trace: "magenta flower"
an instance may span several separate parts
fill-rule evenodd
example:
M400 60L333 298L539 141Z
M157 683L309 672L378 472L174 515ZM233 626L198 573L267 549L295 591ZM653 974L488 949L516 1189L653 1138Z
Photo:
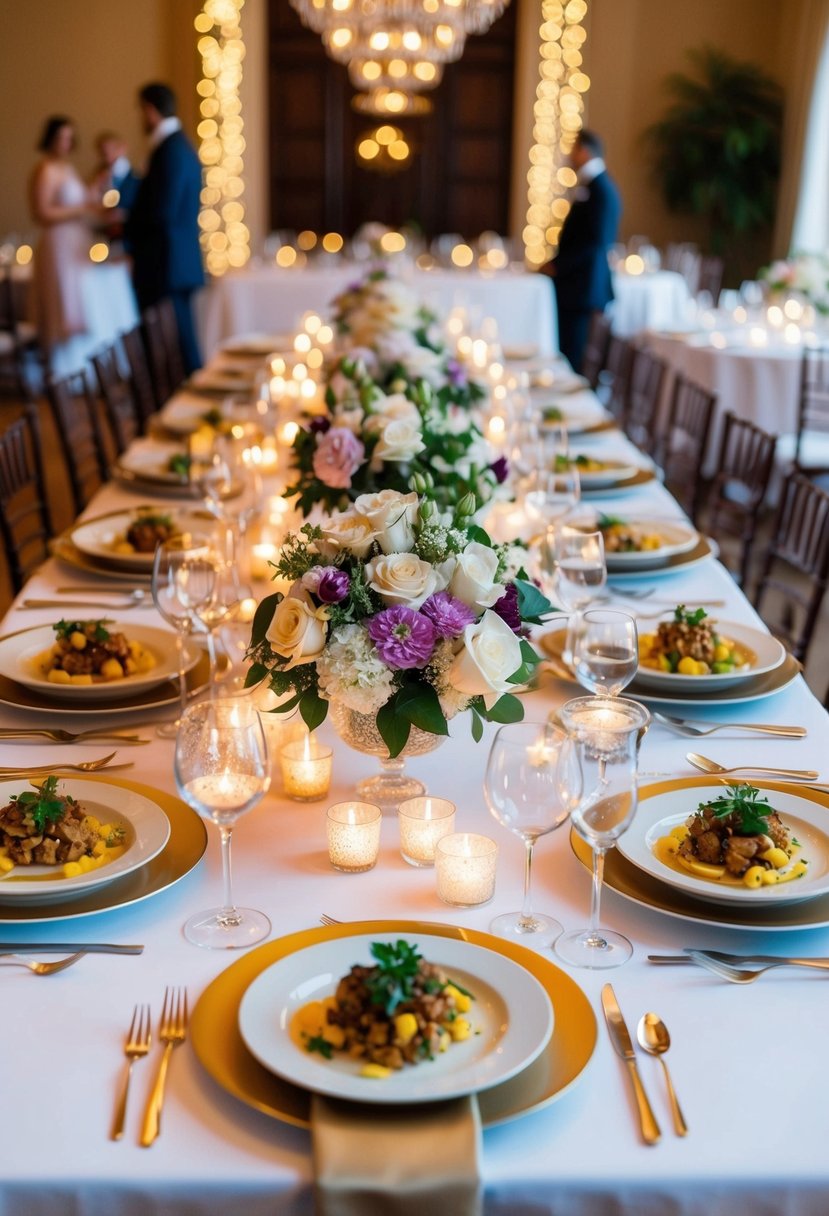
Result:
M317 566L312 568L303 575L301 581L304 588L316 596L325 604L339 603L348 595L350 587L350 578L347 572L335 566Z
M493 605L493 611L501 617L514 633L519 634L523 633L523 628L518 601L518 589L514 583L509 583L502 597Z
M466 604L446 591L440 591L428 597L421 606L420 611L432 624L438 637L445 639L459 637L467 625L474 623L477 619L477 613Z
M339 489L350 489L352 476L359 468L365 458L365 449L363 444L349 429L342 427L333 427L320 437L313 458L313 469L315 476L327 486Z
M423 668L430 658L437 640L437 633L432 623L420 613L406 606L398 605L376 614L367 624L367 630L383 662L393 669Z
M503 484L506 480L509 474L509 466L506 456L500 456L489 466L495 477L498 484Z

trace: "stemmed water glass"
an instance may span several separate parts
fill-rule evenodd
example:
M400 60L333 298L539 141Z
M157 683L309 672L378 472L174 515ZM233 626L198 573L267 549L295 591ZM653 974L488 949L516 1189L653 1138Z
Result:
M250 590L242 583L236 564L230 559L225 558L215 549L210 556L214 566L214 581L212 594L208 600L200 602L193 611L205 629L210 663L210 695L215 696L218 690L219 678L215 633L222 626L232 621L238 615L242 601Z
M268 750L262 723L255 706L239 698L207 701L189 708L181 719L175 750L175 778L180 795L202 817L218 826L221 835L224 900L222 905L194 915L185 923L184 934L189 941L205 948L234 949L252 945L266 937L271 929L270 919L263 913L252 909L235 907L232 891L231 858L231 837L236 821L259 802L270 786Z
M186 664L184 639L194 631L198 610L207 606L213 598L216 578L215 564L211 556L211 542L208 536L185 533L171 538L156 547L152 575L152 595L155 606L164 620L176 629L177 639L180 704L179 717L175 722L159 726L156 732L163 737L174 737L187 706Z
M638 640L636 622L630 615L619 611L607 609L591 609L581 614L569 637L576 677L581 685L589 691L607 697L617 697L635 676L638 666Z
M531 897L533 850L539 837L553 831L564 823L581 796L582 784L576 749L563 731L550 724L522 722L502 726L497 732L489 755L484 785L484 793L489 810L496 820L521 838L525 845L524 898L521 912L498 915L491 925L491 930L500 935L540 946L549 944L561 930L561 925L553 918L533 912Z
M555 942L555 953L569 965L594 969L618 967L632 955L632 944L621 934L600 928L600 907L605 855L630 825L638 804L637 778L638 744L650 721L650 715L644 707L625 698L576 698L565 704L559 712L559 720L575 743L583 776L583 798L572 811L572 821L577 831L592 847L592 897L589 929L565 933Z
M246 559L246 541L248 527L261 508L263 495L261 474L251 449L241 447L232 437L219 436L198 477L199 484L207 508L214 516L234 529L239 542L238 556L244 565Z
M607 580L607 572L603 537L600 531L584 531L577 528L564 527L557 529L554 541L554 550L557 575L557 595L562 604L568 611L577 612L587 607L604 587Z

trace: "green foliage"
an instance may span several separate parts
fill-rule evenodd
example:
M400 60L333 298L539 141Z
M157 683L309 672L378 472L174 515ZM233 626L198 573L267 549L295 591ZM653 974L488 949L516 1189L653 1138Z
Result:
M707 612L702 606L692 611L686 608L684 604L679 604L674 611L674 621L679 624L684 624L690 627L695 627L701 624L707 617Z
M32 820L36 833L44 832L48 824L57 822L62 818L68 805L72 805L75 801L68 795L57 795L58 776L49 776L42 782L38 792L26 791L10 797L10 802L15 802L22 812Z
M381 1006L388 1016L392 1016L398 1005L413 996L413 985L422 957L416 947L401 939L393 944L371 943L371 955L377 960L377 965L365 981L373 1004Z
M700 804L698 813L709 807L717 818L724 818L735 814L739 823L739 834L746 835L768 834L768 816L773 813L773 809L766 798L760 798L760 789L748 784L736 784L728 787L727 793L719 798Z
M77 632L89 636L86 632L88 626L94 625L91 635L90 640L102 643L108 641L111 635L105 626L112 622L105 618L93 622L73 620L67 621L62 619L53 626L57 639L62 640L68 640L72 634Z
M545 595L533 584L520 577L514 580L518 594L518 607L522 621L526 623L539 624L543 623L544 619L553 609L552 605Z

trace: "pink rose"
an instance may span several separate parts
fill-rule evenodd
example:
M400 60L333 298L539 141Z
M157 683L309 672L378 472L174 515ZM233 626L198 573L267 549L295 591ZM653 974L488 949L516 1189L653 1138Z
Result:
M352 476L364 461L365 451L363 443L346 427L332 427L319 438L313 459L313 468L315 476L326 485L333 488L350 489Z

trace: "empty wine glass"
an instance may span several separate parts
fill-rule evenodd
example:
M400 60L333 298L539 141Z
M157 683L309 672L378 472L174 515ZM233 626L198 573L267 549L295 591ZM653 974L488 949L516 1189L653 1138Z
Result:
M216 695L220 678L219 674L215 636L220 627L233 621L240 611L242 601L251 590L242 583L238 569L234 561L225 559L217 549L209 555L214 567L214 579L212 593L208 600L200 602L193 611L205 629L210 663L210 696Z
M231 837L236 821L259 802L270 786L268 748L260 717L254 705L240 698L209 701L190 707L182 717L176 743L174 768L177 787L183 799L204 818L217 825L221 834L224 901L222 905L191 916L184 926L185 937L194 944L207 948L234 949L252 945L267 936L271 929L270 919L263 913L252 909L236 907L233 900L231 866Z
M535 417L530 410L524 410L518 414L510 427L508 437L508 458L510 470L519 478L525 478L532 475L542 468L544 461L544 447L541 430Z
M544 528L561 523L578 504L580 497L580 482L578 472L574 465L560 468L539 467L521 481L519 487L519 497L528 520L537 526Z
M184 639L193 632L197 618L197 609L206 606L212 598L215 584L215 569L211 554L211 544L209 536L183 533L158 545L155 551L151 583L153 601L161 616L176 629L177 639L180 703L179 720L159 726L156 733L163 737L175 737L181 719L187 706L186 664Z
M524 898L521 912L499 915L491 924L492 931L504 937L526 939L526 944L548 945L562 928L553 918L533 912L531 898L533 849L538 838L556 829L564 823L581 796L582 785L576 750L564 732L551 724L522 722L502 726L495 736L488 759L484 788L488 808L497 821L520 837L525 844Z
M589 691L607 697L617 697L635 676L638 666L638 640L636 622L631 616L620 611L594 608L582 613L570 641L575 674L580 684Z
M564 961L573 966L602 969L619 966L631 956L632 946L623 935L600 928L600 907L605 855L631 823L638 804L637 778L638 744L650 721L650 713L638 703L622 698L578 698L565 704L559 712L558 719L576 745L583 781L583 798L572 810L572 822L578 832L592 847L592 897L589 929L565 933L555 943L555 952Z

